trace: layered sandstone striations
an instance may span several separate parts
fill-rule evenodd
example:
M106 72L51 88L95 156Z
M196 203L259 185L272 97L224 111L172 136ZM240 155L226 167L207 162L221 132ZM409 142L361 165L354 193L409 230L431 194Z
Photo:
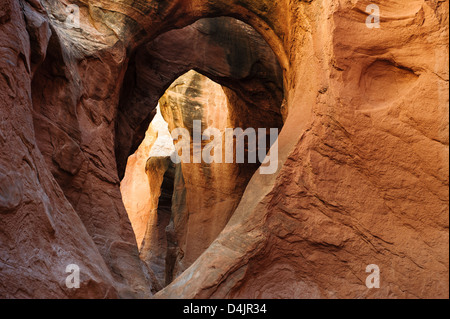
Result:
M158 107L158 111L148 128L146 132L145 137L136 152L128 158L127 167L124 178L121 182L121 192L124 204L136 238L138 247L140 250L146 231L149 217L151 211L158 207L158 199L160 195L161 182L157 182L153 187L146 172L146 165L150 157L166 157L171 155L175 150L172 138L168 129L168 125L162 116Z
M159 85L147 95L149 102L143 112L136 90L139 75L149 74L138 61L159 43L154 40L168 31L178 32L200 18L231 15L253 26L271 46L283 72L283 129L279 138L279 171L271 176L253 175L238 206L221 234L188 269L155 296L161 298L258 297L331 298L448 298L448 202L449 123L448 116L448 25L449 1L421 0L380 0L380 29L367 28L366 0L313 1L231 0L193 0L135 1L130 4L120 1L2 0L0 12L0 296L11 298L53 297L58 298L83 297L87 298L150 297L152 274L140 259L134 232L121 199L120 186L128 156L137 149L151 121L158 99L177 77L192 68L207 72L200 65L181 68L161 64L148 67L153 70L168 69L167 76L151 77L141 82ZM66 265L77 264L81 267L81 289L73 290L65 288ZM366 265L377 264L381 271L381 288L369 290L365 285ZM206 74L244 100L249 90L240 90L233 72L223 75L234 80L227 84L213 72ZM66 23L66 4L80 5L80 28L74 28ZM184 60L195 63L202 41L199 35L196 47L183 47ZM220 66L215 57L228 57L219 42L204 60ZM275 107L282 95L267 95L264 99ZM280 85L262 86L267 92L277 92ZM238 55L246 62L247 49ZM180 42L185 38L170 37Z

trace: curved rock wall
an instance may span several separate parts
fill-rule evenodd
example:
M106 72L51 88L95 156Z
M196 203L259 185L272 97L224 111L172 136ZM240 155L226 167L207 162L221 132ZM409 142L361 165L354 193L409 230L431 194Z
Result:
M49 29L45 11L37 1L8 1L1 2L0 9L0 88L1 105L0 138L0 211L1 215L0 228L0 297L5 298L111 298L118 297L118 290L108 266L82 221L51 173L36 141L32 115L34 106L31 97L32 71L38 66L31 63L32 52L45 51ZM82 269L80 290L68 289L65 284L66 267L71 264L76 264ZM30 33L38 29L44 30L44 37L32 39ZM34 18L29 20L24 17L24 9ZM41 21L41 27L34 22Z
M202 121L202 130L213 128L220 130L222 137L222 151L224 156L225 142L225 129L237 127L230 120L232 108L228 99L221 86L194 71L190 71L175 81L160 100L162 114L168 122L171 131L177 128L185 128L191 133L190 153L191 159L190 163L181 163L182 182L184 187L175 187L174 199L184 195L184 201L176 202L172 209L172 221L168 230L174 244L172 248L177 252L172 258L172 278L178 277L185 270L205 251L226 225L237 206L248 183L258 166L246 164L193 163L194 152L192 128L194 120ZM211 141L206 139L202 144L202 150Z
M193 163L193 121L198 120L202 125L202 132L208 128L219 129L222 140L221 148L223 162L225 151L225 129L239 127L246 129L250 123L268 126L261 119L270 119L271 114L258 109L258 113L252 113L247 104L229 89L227 95L221 85L194 71L189 71L174 82L160 100L161 114L154 118L144 140L134 155L129 157L125 177L121 184L121 190L126 208L137 239L141 257L156 276L157 282L152 285L157 291L168 284L185 270L205 251L226 225L237 206L250 179L258 168L258 164L245 164ZM178 128L183 128L190 132L190 163L173 164L169 156L175 151L170 133ZM212 141L204 140L202 144L202 149ZM161 116L169 123L164 123Z
M283 99L283 85L282 72L275 55L265 41L253 28L238 20L226 17L211 19L201 19L193 24L178 30L172 30L161 35L154 40L139 47L130 61L124 83L119 110L116 138L116 151L119 174L123 174L127 157L136 150L152 118L151 111L165 91L180 76L191 70L195 70L235 92L237 99L243 100L245 105L232 114L241 115L246 111L245 119L251 119L253 127L265 127L268 123L275 127L281 127L280 107ZM270 112L269 117L260 117L264 112Z
M161 184L153 188L146 171L146 167L149 157L162 157L169 156L175 151L171 135L168 129L168 125L164 120L159 110L149 126L144 139L136 152L128 158L125 176L121 183L121 192L125 208L133 228L139 250L141 248L147 227L150 212L158 206L159 191Z
M448 69L448 23L449 1L419 0L410 1L384 0L377 1L381 11L380 28L370 29L366 26L368 0L305 1L239 0L177 1L114 1L4 0L0 5L0 220L0 296L5 297L150 297L149 275L139 258L134 234L121 200L119 181L123 174L127 157L139 144L152 117L129 111L125 119L119 103L127 66L138 48L170 30L187 26L200 18L219 16L235 16L254 27L273 49L283 71L285 123L279 139L279 172L271 176L254 175L236 211L217 239L187 270L156 296L173 298L246 297L395 298L448 298ZM78 264L81 269L81 289L67 289L65 283L67 264ZM376 263L381 269L381 288L367 290L365 267ZM80 28L69 28L66 23L65 2L80 4ZM119 140L128 140L136 145L117 147ZM133 138L140 127L141 138Z

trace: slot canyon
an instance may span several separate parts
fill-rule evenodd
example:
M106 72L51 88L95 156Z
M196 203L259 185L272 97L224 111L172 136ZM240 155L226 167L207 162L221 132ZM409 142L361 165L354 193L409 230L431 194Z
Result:
M449 0L440 0L100 0L0 0L0 299L353 299L424 299L449 297ZM377 266L381 282L375 289L367 286L368 265ZM79 268L79 284L75 289L67 285L68 265ZM229 129L236 133L231 136L233 161L227 161ZM195 160L199 150L220 161ZM186 145L188 161L179 161L180 145ZM374 3L379 10L378 22L367 9ZM202 133L198 136L194 123L201 123ZM267 164L274 166L274 172L266 173ZM247 161L237 161L239 150ZM175 137L181 128L187 135Z

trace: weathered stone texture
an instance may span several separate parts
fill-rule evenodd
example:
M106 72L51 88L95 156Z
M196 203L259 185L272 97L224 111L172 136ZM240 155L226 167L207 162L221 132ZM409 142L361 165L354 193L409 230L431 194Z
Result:
M449 262L448 236L449 138L448 0L379 0L381 29L366 28L368 0L299 1L247 0L171 0L119 1L1 0L0 11L0 297L9 298L149 298L154 275L140 258L135 235L121 198L120 185L128 157L138 148L153 116L158 99L175 79L193 67L229 89L226 96L244 101L250 118L260 107L273 114L271 126L281 127L281 112L285 124L279 138L279 171L273 175L254 174L228 224L200 257L174 281L155 296L161 298L448 298ZM155 57L155 49L162 61L171 54L157 45L168 44L205 33L191 25L196 19L230 15L252 26L267 41L280 65L279 69L253 36L241 46L242 69L256 64L246 54L256 52L258 75L245 86L246 75L220 68L231 42L210 43L210 35L196 42L219 69L206 71L211 65L198 66L200 53L189 46L179 46L186 52L188 64L147 65L146 57ZM376 264L381 268L382 288L369 290L365 287L366 265ZM66 289L66 265L77 264L81 267L81 290ZM66 3L80 4L81 28L70 28L66 23ZM150 84L146 95L138 95L139 84ZM143 81L138 76L153 75ZM272 93L260 96L256 92Z

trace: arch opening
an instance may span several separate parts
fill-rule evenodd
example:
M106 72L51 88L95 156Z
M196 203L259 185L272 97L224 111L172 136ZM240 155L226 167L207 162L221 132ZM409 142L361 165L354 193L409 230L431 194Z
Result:
M119 172L124 171L121 186L123 200L133 227L140 252L140 257L150 269L153 293L162 289L191 265L209 246L224 228L238 205L248 183L259 167L260 163L248 163L248 157L253 151L249 138L244 138L245 163L192 163L173 163L170 154L173 150L170 134L178 128L186 128L192 138L194 134L193 123L199 121L203 130L207 128L216 128L224 138L226 129L241 128L245 133L249 129L267 129L266 141L270 140L270 129L282 130L283 122L281 106L283 102L283 72L274 53L262 37L250 26L234 18L220 17L199 20L186 28L170 31L137 49L131 61L125 79L119 109L119 119L117 128L116 151ZM190 142L191 160L194 156L194 142ZM127 165L121 164L126 155L133 152L126 160ZM264 150L266 155L271 145L266 144ZM202 141L204 147L214 139ZM237 152L235 135L233 152ZM225 150L225 137L222 143L222 151ZM151 109L159 103L158 111ZM158 145L162 139L165 145Z

